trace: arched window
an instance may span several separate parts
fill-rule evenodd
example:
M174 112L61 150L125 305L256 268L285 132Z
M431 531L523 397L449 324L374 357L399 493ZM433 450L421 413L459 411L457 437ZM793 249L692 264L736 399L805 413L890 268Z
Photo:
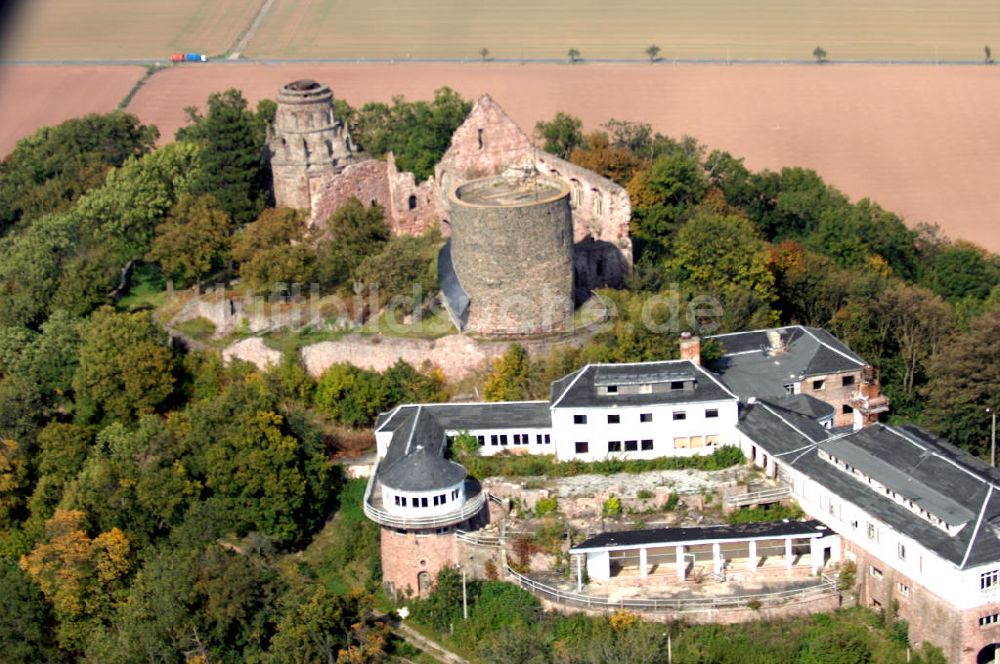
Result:
M580 207L583 202L583 189L581 183L575 178L571 180L572 189L571 198L571 207L576 208Z
M481 150L484 149L484 131L482 128L478 128L477 131L478 148Z
M420 571L417 576L417 582L418 592L422 597L430 592L432 583L430 574L425 571Z
M593 209L595 216L599 216L603 214L604 210L603 202L603 198L601 192L595 189L592 189L592 193L594 202L593 205Z
M410 195L408 201L408 206L409 210L414 210L417 206L417 197L414 195Z

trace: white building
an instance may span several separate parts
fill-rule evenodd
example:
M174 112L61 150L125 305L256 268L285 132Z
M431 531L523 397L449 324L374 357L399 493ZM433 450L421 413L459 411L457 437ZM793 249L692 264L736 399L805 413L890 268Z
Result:
M861 602L876 608L898 607L898 616L909 621L911 641L928 641L942 648L950 662L970 663L993 660L1000 634L1000 472L916 426L891 427L880 424L840 434L822 427L814 420L769 401L756 400L746 408L739 425L741 449L752 462L791 487L791 492L808 514L842 536L843 556L857 563Z

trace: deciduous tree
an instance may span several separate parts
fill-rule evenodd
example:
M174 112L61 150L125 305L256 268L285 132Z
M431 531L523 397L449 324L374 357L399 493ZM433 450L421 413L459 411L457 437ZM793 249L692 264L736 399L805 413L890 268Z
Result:
M220 208L212 195L202 195L196 198L183 196L172 209L166 220L158 226L146 259L159 263L166 274L185 281L194 280L200 284L201 278L223 265L228 255L232 222L228 214Z
M582 122L579 118L559 111L551 121L539 121L535 126L535 134L543 143L544 150L561 158L567 158L573 150L583 145Z

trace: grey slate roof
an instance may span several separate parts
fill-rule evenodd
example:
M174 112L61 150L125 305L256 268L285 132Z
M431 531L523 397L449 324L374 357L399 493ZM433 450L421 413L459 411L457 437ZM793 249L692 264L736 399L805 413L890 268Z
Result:
M724 400L736 398L716 378L702 368L687 360L673 360L658 362L619 364L595 364L589 365L553 383L551 399L553 408L564 408L632 406L693 403ZM597 385L627 385L690 380L694 378L694 389L659 391L642 394L598 394Z
M447 446L445 430L435 419L424 412L423 407L418 406L407 410L394 432L385 457L378 467L377 479L381 484L397 490L429 491L451 487L464 479L467 474L465 468L459 464L444 458Z
M778 538L792 536L817 535L821 537L832 533L821 522L814 520L806 521L790 521L762 522L747 524L669 528L661 528L602 533L588 539L571 549L574 553L587 550L689 542L707 540L743 540L757 538Z
M778 461L802 472L834 494L857 506L893 529L912 538L961 569L1000 561L1000 492L990 487L1000 485L1000 473L916 426L893 427L875 425L850 434L835 435L805 417L763 401L745 407L738 428ZM953 536L871 486L819 456L819 448L839 458L865 464L864 469L870 476L931 512L938 510L954 519L972 518ZM978 525L979 513L983 514L982 523Z
M833 416L837 409L832 405L807 394L796 394L770 398L768 401L774 405L786 410L817 420Z
M447 403L421 405L424 414L432 417L446 430L460 431L471 429L504 429L547 428L551 426L551 412L547 401L519 402ZM376 422L375 431L395 431L402 425L411 412L417 409L418 405L402 405L392 411L380 415Z
M726 354L707 366L718 374L727 386L742 397L774 397L786 394L784 386L809 377L841 372L856 371L867 366L866 362L824 329L801 326L791 326L773 330L779 335L784 347L784 352L776 354L765 352L769 348L768 329L707 337L721 343Z
M439 286L444 297L446 306L455 324L459 330L464 329L468 321L468 312L470 304L470 299L461 283L455 270L451 255L451 243L450 238L439 252L438 261L438 268Z

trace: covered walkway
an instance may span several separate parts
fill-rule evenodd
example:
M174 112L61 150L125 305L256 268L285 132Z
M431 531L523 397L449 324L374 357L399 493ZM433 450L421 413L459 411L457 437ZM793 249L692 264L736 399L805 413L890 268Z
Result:
M815 520L683 528L666 528L603 533L587 540L570 551L576 558L578 592L582 589L584 564L589 578L600 581L609 581L615 578L631 578L646 579L652 576L672 576L675 581L700 580L709 576L723 581L727 570L741 569L756 573L766 568L806 568L815 574L828 563L839 559L840 537Z

